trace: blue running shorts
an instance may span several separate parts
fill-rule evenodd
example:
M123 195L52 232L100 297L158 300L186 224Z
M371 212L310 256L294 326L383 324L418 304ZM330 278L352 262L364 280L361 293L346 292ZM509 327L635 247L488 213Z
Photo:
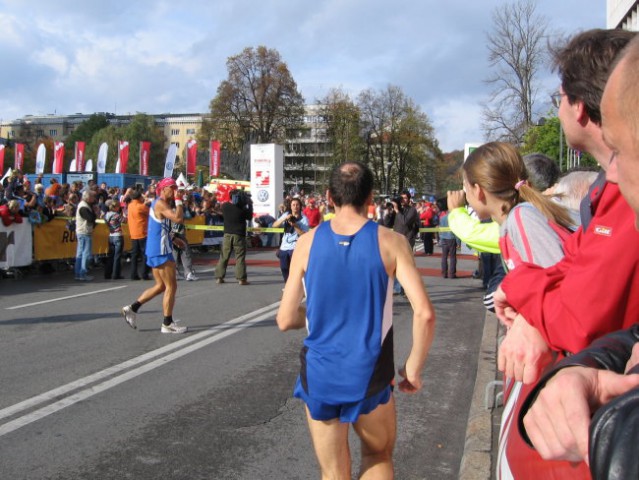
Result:
M390 399L393 388L390 384L380 392L359 402L347 403L334 405L312 399L304 390L298 377L293 394L295 398L299 398L305 402L312 418L317 421L326 421L338 418L343 423L355 423L360 415L369 414L380 405L386 404Z
M156 268L170 261L175 261L173 256L170 252L169 254L157 256L147 257L147 265L152 268Z

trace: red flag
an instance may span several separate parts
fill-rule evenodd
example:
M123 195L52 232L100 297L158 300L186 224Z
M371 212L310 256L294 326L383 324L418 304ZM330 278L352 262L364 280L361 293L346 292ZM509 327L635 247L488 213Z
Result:
M119 173L126 173L129 156L129 141L118 141L118 158L120 166L120 170Z
M3 175L4 169L5 146L6 145L0 144L0 145L0 175Z
M24 144L18 143L15 144L14 161L14 169L21 170L22 170L24 162Z
M75 143L75 148L76 170L78 172L84 172L85 166L85 142L77 141Z
M140 144L139 172L141 176L142 175L147 176L148 174L149 160L151 143L147 141L141 141Z
M55 174L59 174L63 173L64 157L64 153L65 151L63 142L54 142L54 157L52 173Z
M220 173L220 142L215 140L210 142L210 177L218 177Z
M197 142L191 139L187 143L187 167L186 172L187 176L190 175L195 175L196 171L197 147Z

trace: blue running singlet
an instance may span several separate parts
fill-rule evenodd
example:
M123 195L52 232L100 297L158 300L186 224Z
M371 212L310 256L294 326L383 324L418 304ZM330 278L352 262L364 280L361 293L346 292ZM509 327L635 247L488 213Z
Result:
M381 256L378 238L378 224L369 220L356 234L348 236L334 234L330 222L321 223L317 228L310 251L307 269L304 279L307 298L307 322L308 334L301 352L300 382L307 395L313 399L333 404L356 402L380 392L390 384L394 377L392 319L392 280L387 274Z
M151 205L149 214L148 231L145 253L148 258L157 257L166 257L170 255L171 258L166 258L162 263L172 259L172 245L170 236L171 228L171 223L169 219L165 219L159 220L155 214L154 208L158 199L155 199ZM149 265L154 267L160 265L152 265L149 262Z

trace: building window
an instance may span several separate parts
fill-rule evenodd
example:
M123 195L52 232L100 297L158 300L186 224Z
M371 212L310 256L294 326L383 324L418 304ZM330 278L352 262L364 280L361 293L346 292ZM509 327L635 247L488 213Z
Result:
M189 135L195 135L195 129L186 129L186 134Z
M44 135L44 130L42 129L37 129L36 132L36 136L39 137L43 137Z
M49 132L49 136L53 137L57 136L57 129L51 129Z
M171 131L171 135L174 136L178 136L180 134L180 130L178 129L172 129Z

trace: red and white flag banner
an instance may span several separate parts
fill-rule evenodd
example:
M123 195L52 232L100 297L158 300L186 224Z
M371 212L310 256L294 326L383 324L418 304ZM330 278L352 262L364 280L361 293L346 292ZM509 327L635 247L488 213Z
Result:
M220 174L220 142L216 140L212 140L210 143L210 171L209 173L211 177L218 177Z
M15 144L14 161L14 169L18 170L22 170L23 169L24 161L24 144L18 143Z
M64 157L65 150L63 142L54 142L54 158L52 172L54 174L59 174L63 173Z
M0 145L0 176L3 175L4 169L5 148L5 145L1 144Z
M195 175L196 171L197 147L197 142L194 140L189 140L187 143L187 168L186 172L187 176L190 175Z
M145 141L140 142L139 165L139 171L140 175L148 176L149 168L149 158L150 154L151 142Z
M127 173L127 168L129 156L129 141L118 141L118 159L120 167L119 173Z
M79 141L75 141L75 148L76 170L78 172L84 172L85 164L85 142Z

